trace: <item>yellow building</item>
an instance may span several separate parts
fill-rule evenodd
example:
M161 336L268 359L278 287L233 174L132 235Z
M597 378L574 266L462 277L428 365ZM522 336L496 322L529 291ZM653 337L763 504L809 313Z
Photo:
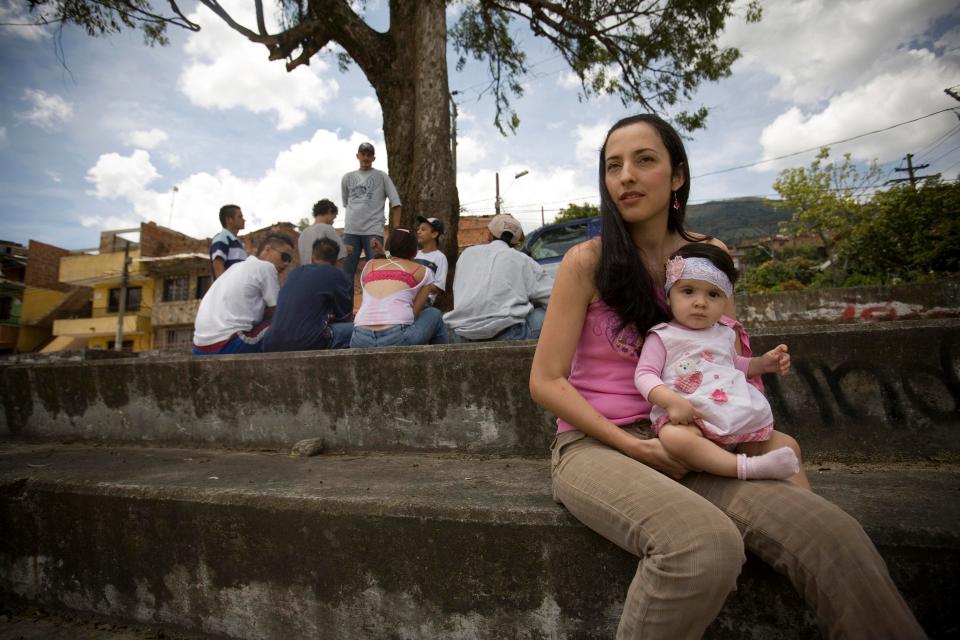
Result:
M57 350L77 341L85 341L85 347L91 349L114 349L119 324L123 350L136 352L150 350L152 346L151 314L155 283L141 263L139 245L135 242L129 242L125 308L121 324L119 318L125 254L123 250L91 255L66 255L60 260L59 281L69 285L90 287L93 291L90 317L55 320L53 326L55 341L44 350Z

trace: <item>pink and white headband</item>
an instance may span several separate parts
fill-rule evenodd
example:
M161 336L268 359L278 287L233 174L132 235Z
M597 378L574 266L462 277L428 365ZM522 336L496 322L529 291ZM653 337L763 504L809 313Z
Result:
M677 281L684 279L705 281L715 285L728 297L733 297L733 286L727 275L713 264L709 259L697 257L684 258L680 256L676 256L668 261L666 267L666 276L665 293L669 293L670 289Z

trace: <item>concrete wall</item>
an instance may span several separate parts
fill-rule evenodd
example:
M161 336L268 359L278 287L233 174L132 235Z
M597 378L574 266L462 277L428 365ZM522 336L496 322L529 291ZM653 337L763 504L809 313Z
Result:
M960 277L952 277L928 283L834 289L818 289L756 294L738 294L737 299L738 316L746 326L753 327L781 323L866 322L945 317L960 317Z
M544 456L555 429L552 418L530 400L527 383L534 347L528 343L515 343L216 357L166 356L119 361L0 364L3 412L0 418L0 434L23 438L79 439L186 446L207 445L234 448L285 448L303 438L321 437L331 451L459 451ZM759 353L784 341L792 348L794 372L783 378L766 377L767 389L779 428L798 437L810 461L818 458L844 460L960 459L960 324L955 319L811 328L754 335L754 349Z

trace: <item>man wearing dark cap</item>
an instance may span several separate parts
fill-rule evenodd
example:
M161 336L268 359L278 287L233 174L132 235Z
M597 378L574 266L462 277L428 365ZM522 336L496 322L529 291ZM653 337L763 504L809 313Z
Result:
M493 217L488 226L488 243L469 247L459 257L453 283L454 309L444 315L444 319L455 342L516 340L538 339L552 287L552 281L540 265L524 253L512 247L522 239L522 228L518 221L509 214L500 214Z
M365 142L360 145L356 156L359 162L359 169L345 174L341 182L342 197L345 213L345 233L343 238L344 244L354 248L344 262L344 272L352 282L362 249L367 260L371 259L382 249L384 224L384 200L390 200L390 221L399 220L401 202L395 186L389 176L384 172L371 168L376 155L372 143Z
M417 238L419 250L414 260L427 267L433 272L434 280L430 287L429 299L431 304L435 301L436 297L445 290L448 268L448 262L446 257L439 249L439 237L444 233L444 226L442 221L434 217L417 216Z

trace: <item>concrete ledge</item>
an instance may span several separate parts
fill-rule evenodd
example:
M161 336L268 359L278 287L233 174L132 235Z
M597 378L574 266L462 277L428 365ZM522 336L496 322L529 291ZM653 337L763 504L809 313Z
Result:
M54 608L69 608L148 623L162 623L238 638L611 638L637 560L583 527L550 499L547 460L440 455L323 456L296 460L280 454L164 449L6 444L0 449L0 593ZM952 603L960 582L960 468L950 465L917 465L894 472L877 466L830 465L830 469L809 468L817 490L859 519L884 555L895 580L932 638L960 634ZM709 629L708 638L785 638L818 637L810 614L785 580L752 558L717 622Z
M330 451L448 451L527 456L544 456L554 431L553 418L530 401L527 384L534 348L531 343L494 344L217 357L172 356L114 361L0 364L0 434L24 439L79 440L173 446L209 446L231 448L286 448L304 438L321 437ZM757 353L785 341L791 346L795 374L766 381L779 428L798 437L809 460L887 461L935 459L960 462L960 320L939 320L844 326L785 328L753 336Z

